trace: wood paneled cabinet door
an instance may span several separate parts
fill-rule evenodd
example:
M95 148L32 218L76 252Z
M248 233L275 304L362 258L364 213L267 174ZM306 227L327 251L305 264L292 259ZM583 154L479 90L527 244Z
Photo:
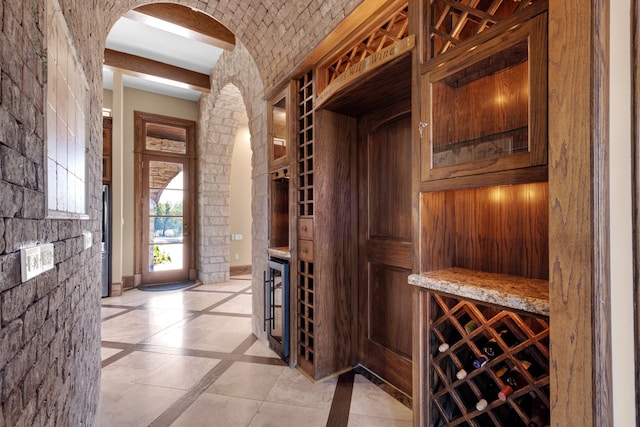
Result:
M422 181L440 180L547 165L547 13L544 12L470 48L460 49L432 60L421 77L423 107L420 128L422 148Z

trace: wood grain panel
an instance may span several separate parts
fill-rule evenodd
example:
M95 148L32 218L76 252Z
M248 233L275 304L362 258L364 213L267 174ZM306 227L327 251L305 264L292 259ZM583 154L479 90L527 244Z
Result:
M270 184L270 196L269 200L270 206L270 231L269 247L288 247L290 242L289 237L289 180L283 180L275 178L275 174L272 174Z
M370 263L370 299L369 303L370 307L369 316L376 319L375 328L371 328L369 332L370 339L385 347L403 355L409 360L411 357L411 334L407 327L411 322L410 308L412 286L408 284L409 269L401 269L382 264Z
M411 240L412 233L411 212L411 192L407 190L411 187L411 154L411 145L398 143L398 141L411 141L411 130L408 115L406 118L393 121L377 129L368 136L367 152L368 168L373 173L368 174L368 230L370 238L387 238ZM405 167L396 167L401 164Z
M503 186L430 193L423 194L423 265L425 270L455 267L542 279L548 279L548 185L543 182L508 186Z
M356 119L324 110L315 111L315 122L316 148L314 160L315 185L314 238L314 268L316 279L316 314L317 323L315 333L316 356L314 362L314 376L318 379L351 368L355 363L355 336L356 272L354 268L356 264L357 225L356 218L356 194L355 157Z
M448 78L432 83L432 102L439 107L432 110L432 143L434 148L457 142L472 140L487 135L494 134L508 130L528 126L528 62L522 62L512 67L502 70L488 78L479 78L462 86L452 86ZM472 102L475 108L468 108Z
M612 407L610 307L608 297L610 291L608 223L608 133L609 71L607 67L609 54L609 1L594 0L587 7L579 0L549 2L550 25L549 30L549 153L550 217L549 224L551 268L550 274L551 364L555 369L551 383L552 420L554 425L591 427L613 425Z
M408 269L412 269L412 257L413 245L411 242L393 241L375 239L369 239L366 250L369 262L383 264Z

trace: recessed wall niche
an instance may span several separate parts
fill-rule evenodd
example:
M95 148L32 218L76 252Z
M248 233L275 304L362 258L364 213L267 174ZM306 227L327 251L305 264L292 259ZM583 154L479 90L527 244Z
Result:
M46 1L47 9L46 19L47 37L47 49L45 61L47 74L46 107L46 132L47 204L49 217L77 217L86 215L86 161L88 102L88 83L83 69L79 61L63 15L57 0Z

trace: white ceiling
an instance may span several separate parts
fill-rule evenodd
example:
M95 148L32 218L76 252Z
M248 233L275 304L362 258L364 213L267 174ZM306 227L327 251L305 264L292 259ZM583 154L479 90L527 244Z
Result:
M122 16L111 29L106 41L106 48L150 59L204 74L209 75L223 50L212 45L179 35L181 27L164 21L157 20L154 26ZM123 83L125 87L138 89L169 96L195 101L199 100L201 92L186 87L178 82L163 82L153 81L148 78L135 77L128 75L123 75ZM103 66L104 89L113 89L113 72Z

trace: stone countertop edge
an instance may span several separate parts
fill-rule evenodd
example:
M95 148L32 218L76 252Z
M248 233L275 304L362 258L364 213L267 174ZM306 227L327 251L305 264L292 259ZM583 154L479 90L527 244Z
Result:
M269 255L283 259L290 259L291 257L290 248L288 247L271 247L266 249L266 251Z
M445 269L427 272L420 274L413 274L409 276L409 284L429 289L474 300L545 316L549 316L549 284L547 280L532 279L516 276L484 272L458 268Z

